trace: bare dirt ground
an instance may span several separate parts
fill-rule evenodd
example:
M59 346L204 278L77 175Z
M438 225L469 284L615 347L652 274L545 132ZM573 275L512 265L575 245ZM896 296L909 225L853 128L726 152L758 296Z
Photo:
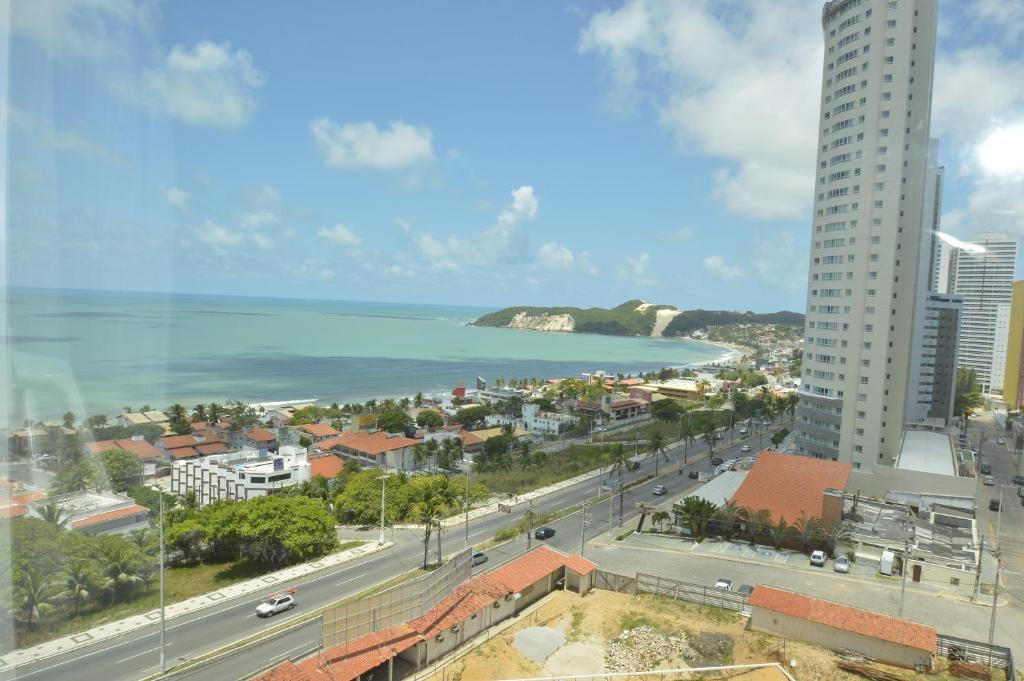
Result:
M736 613L648 595L634 596L597 590L582 598L571 592L557 592L544 600L538 609L429 677L429 681L484 681L603 673L607 644L625 630L648 626L665 635L684 637L696 656L648 660L648 669L676 669L692 667L772 662L783 662L798 681L866 681L862 678L835 668L836 656L832 651L747 630L747 620ZM537 626L557 628L565 634L566 644L550 655L542 665L529 659L512 646L517 631ZM737 681L787 681L776 669L758 669L727 673ZM899 674L907 679L945 681L950 679L943 666L936 674L916 675L913 671L878 665L888 672Z

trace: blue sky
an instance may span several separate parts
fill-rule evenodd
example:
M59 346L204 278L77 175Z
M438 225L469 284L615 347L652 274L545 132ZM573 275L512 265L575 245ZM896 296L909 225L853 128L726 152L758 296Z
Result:
M529 304L613 305L634 297L691 308L804 309L821 52L820 2L627 2L361 3L139 2L132 0L16 3L2 34L12 42L7 107L9 195L8 280L17 285L490 305ZM1024 3L943 1L932 124L947 168L943 229L966 239L983 228L1024 232Z

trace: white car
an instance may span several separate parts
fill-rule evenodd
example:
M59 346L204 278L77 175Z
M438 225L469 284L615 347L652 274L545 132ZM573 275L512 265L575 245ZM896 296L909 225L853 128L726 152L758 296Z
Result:
M811 553L810 559L810 563L812 566L823 567L827 561L827 557L824 551L816 550Z
M293 596L289 594L270 598L259 605L256 609L256 613L258 617L268 617L283 611L289 610L295 607L295 600Z
M995 484L993 476L988 475L990 476L985 476L983 479L983 484L986 486L994 486Z
M715 588L730 591L732 587L732 580L726 579L718 579L715 584Z
M850 573L850 563L849 559L845 556L840 556L834 560L834 572L841 573Z
M750 452L751 451L751 447L749 445L745 444L743 446L742 444L740 451L746 453Z
M1000 445L1005 445L1006 442L1004 438L998 438L997 440L997 444Z

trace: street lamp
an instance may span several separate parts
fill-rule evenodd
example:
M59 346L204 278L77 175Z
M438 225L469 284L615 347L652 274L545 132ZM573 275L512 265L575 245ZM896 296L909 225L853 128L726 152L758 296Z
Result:
M470 493L470 462L464 461L466 475L465 488L465 500L464 504L465 508L465 519L464 523L465 527L465 543L464 548L469 548L469 515Z
M378 543L378 545L383 545L385 541L385 497L386 479L391 475L385 471L380 477L382 486L381 497L380 533Z

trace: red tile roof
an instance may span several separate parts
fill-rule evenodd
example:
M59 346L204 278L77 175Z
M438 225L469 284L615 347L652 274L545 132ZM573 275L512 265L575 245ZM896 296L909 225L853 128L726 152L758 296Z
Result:
M338 431L328 424L315 423L313 424L303 424L298 426L299 429L311 435L318 437L333 437L338 435L340 431Z
M567 565L569 557L546 546L541 546L508 563L489 574L493 579L507 586L514 592L518 592L561 567ZM575 571L586 574L597 567L594 563L580 556L573 556L573 563L570 567Z
M230 449L225 443L219 441L215 442L210 442L196 445L194 449L199 453L203 455L219 454L228 452Z
M350 449L366 455L374 456L391 451L415 445L416 440L400 436L388 436L387 432L379 431L371 433L365 431L357 433L345 432L334 438L320 442L318 446L322 449L331 449L338 446Z
M263 428L255 428L246 432L245 435L248 439L258 442L271 442L277 440L277 436L270 431Z
M408 626L403 624L364 636L328 650L324 654L322 659L315 657L301 663L298 668L305 674L304 679L354 679L414 646L422 639L417 632ZM329 675L320 675L316 672L322 660L329 668ZM258 677L268 681L268 677Z
M196 444L196 438L191 434L182 435L164 436L160 438L160 443L167 449L173 449L181 447L190 447Z
M823 514L823 494L825 489L845 489L852 467L850 463L826 461L809 457L762 451L732 499L737 506L758 510L765 509L770 512L773 524L783 517L790 524L803 516L810 518L821 518Z
M464 446L475 446L483 443L482 439L471 431L459 430L458 435L462 440Z
M933 627L877 613L759 584L749 599L750 605L799 618L827 626L894 643L935 654L937 643L937 629Z
M86 443L86 447L90 452L99 453L116 450L123 450L134 454L141 460L160 458L161 454L157 448L144 439L140 440L129 439L118 439L108 440Z
M173 458L177 460L191 458L199 456L201 455L194 447L181 447L170 450L169 452Z
M309 678L306 673L289 660L262 674L256 678L262 681L305 681Z
M111 511L94 515L72 522L72 527L77 529L94 525L111 520L134 515L144 515L149 513L149 508L135 504L131 506Z
M314 476L320 475L329 478L336 476L340 471L344 469L345 463L341 458L332 454L328 454L323 456L311 457L309 460L311 467L311 475Z

